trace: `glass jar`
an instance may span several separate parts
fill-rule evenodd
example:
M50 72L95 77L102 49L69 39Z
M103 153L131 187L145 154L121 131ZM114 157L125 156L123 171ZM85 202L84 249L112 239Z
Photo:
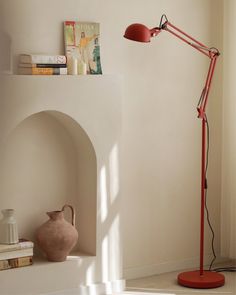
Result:
M16 219L14 215L15 213L14 209L5 209L1 211L4 219L0 220L0 243L5 244L15 244L19 242L18 232L17 223Z

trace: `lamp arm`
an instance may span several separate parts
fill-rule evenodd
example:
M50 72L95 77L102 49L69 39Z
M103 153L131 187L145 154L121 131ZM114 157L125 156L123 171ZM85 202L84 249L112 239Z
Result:
M151 35L154 37L158 34L163 30L164 30L170 33L184 42L197 50L211 59L210 63L206 80L205 85L202 91L200 99L197 107L198 113L198 118L206 119L205 118L205 111L208 99L211 84L214 73L215 68L217 59L220 54L219 50L216 48L212 47L208 47L194 38L183 31L169 22L166 16L167 15L162 15L159 27L156 27L150 30L151 31ZM164 23L163 19L165 19Z
M219 53L218 49L214 48L210 48L205 45L186 33L175 26L168 21L162 25L161 29L167 31L183 41L194 48L210 58L211 58L215 55L219 55Z
M201 96L197 106L198 114L198 118L205 119L205 112L209 94L210 89L212 80L214 74L217 58L218 57L217 55L212 58L210 63L206 80L204 88L203 88Z
M191 36L168 21L168 20L165 14L164 13L161 17L160 24L158 28L154 28L156 29L160 30L158 31L165 30L172 34L186 43L191 46L198 50L209 57L209 58L213 58L214 55L220 55L220 53L218 49L213 47L210 48ZM165 19L165 21L162 20Z

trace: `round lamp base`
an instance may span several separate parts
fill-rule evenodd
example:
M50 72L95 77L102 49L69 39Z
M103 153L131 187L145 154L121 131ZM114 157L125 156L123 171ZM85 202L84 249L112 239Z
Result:
M199 270L196 271L192 271L180 273L178 276L178 283L183 286L191 288L206 289L211 288L215 288L223 286L225 283L225 276L216 272L208 271L203 271L203 273L201 276Z

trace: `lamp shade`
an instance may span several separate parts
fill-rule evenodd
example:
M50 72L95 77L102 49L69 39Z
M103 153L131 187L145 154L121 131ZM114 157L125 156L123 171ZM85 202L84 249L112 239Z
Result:
M132 25L128 26L125 32L124 37L131 40L141 42L150 42L150 40L152 36L151 30L144 25L142 24L137 23L133 24L130 24Z

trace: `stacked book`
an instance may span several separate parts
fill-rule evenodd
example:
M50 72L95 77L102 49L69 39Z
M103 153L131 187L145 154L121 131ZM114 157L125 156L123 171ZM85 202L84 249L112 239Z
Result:
M21 54L19 57L19 62L18 73L22 75L67 75L67 69L66 56L62 55L37 55L25 54Z
M15 268L32 265L33 261L33 251L34 243L31 241L23 239L20 239L18 244L0 244L0 270L4 270L8 269Z

